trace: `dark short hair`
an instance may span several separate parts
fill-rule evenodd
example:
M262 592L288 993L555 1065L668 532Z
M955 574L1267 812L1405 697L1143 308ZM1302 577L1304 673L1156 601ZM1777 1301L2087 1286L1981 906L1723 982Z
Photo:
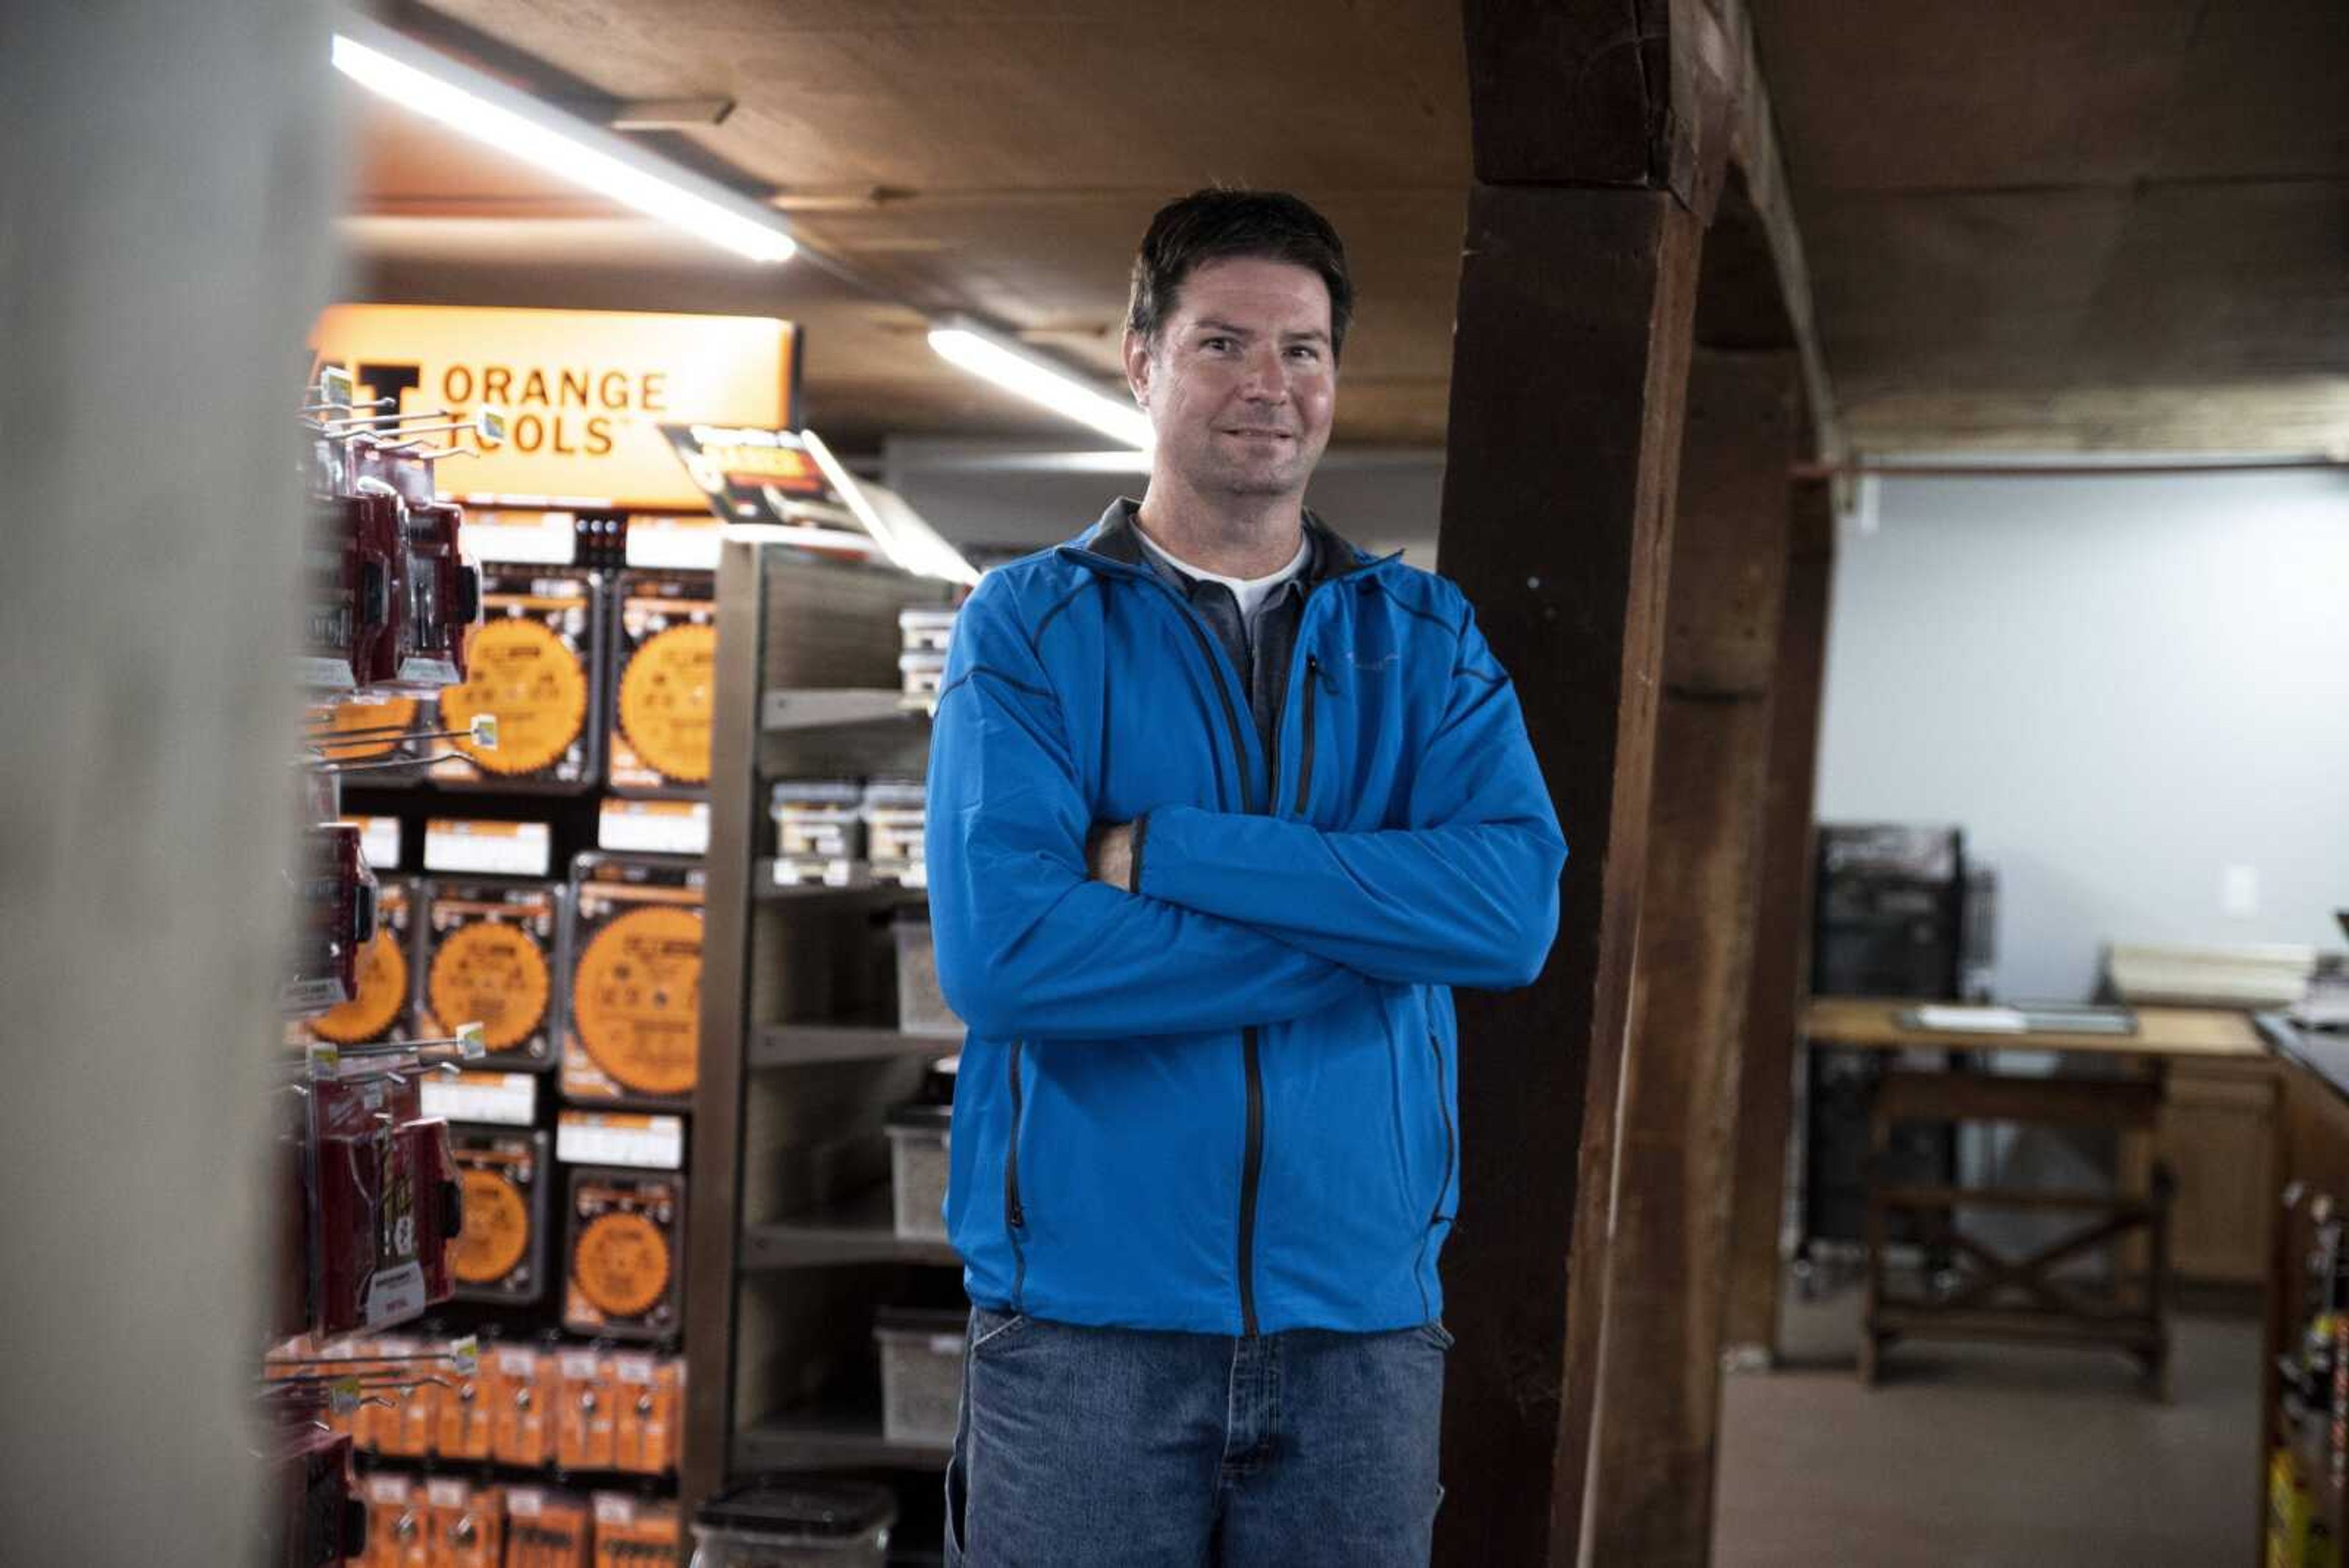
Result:
M1200 265L1219 259L1243 257L1280 261L1310 269L1325 282L1330 303L1332 358L1340 355L1352 315L1353 291L1341 239L1329 221L1302 199L1284 192L1212 188L1193 192L1161 208L1150 223L1133 265L1128 327L1146 340L1155 339L1174 307L1179 286Z

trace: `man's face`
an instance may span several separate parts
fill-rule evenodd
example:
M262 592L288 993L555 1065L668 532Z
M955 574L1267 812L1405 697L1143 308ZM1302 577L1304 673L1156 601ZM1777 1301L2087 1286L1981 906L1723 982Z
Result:
M1300 495L1329 439L1337 388L1329 293L1318 273L1288 263L1257 258L1225 258L1202 264L1181 282L1175 304L1154 343L1127 332L1123 356L1133 389L1152 420L1157 443L1153 470L1175 474L1202 495Z

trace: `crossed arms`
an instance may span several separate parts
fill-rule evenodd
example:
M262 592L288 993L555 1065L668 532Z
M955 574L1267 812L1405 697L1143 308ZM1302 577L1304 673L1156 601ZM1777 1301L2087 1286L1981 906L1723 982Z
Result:
M1306 823L1184 806L1159 807L1130 825L1096 825L1086 805L1053 689L998 583L983 583L958 617L954 659L936 714L928 797L929 876L940 978L948 1003L979 1034L999 1038L1107 1037L1215 1031L1290 1019L1327 1008L1369 982L1519 986L1537 973L1556 929L1557 876L1566 853L1510 687L1472 622L1463 625L1442 721L1416 765L1406 828L1325 832Z

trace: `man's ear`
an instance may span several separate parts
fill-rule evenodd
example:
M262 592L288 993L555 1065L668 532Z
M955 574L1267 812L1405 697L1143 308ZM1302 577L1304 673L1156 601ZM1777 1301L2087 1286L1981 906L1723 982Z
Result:
M1122 342L1122 357L1130 388L1139 406L1147 410L1153 367L1149 341L1129 327L1124 332Z

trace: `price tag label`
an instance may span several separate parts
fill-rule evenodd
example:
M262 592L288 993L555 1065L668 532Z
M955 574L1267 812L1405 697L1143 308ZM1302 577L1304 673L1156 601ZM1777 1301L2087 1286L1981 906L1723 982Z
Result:
M706 856L709 839L709 805L704 801L630 800L612 798L602 803L598 822L598 844L603 850Z
M570 511L481 511L469 508L460 534L464 554L480 561L566 566L575 559L575 517Z
M537 1077L529 1074L463 1073L452 1077L434 1075L419 1082L422 1115L455 1122L525 1127L535 1125Z
M400 820L391 816L359 816L347 819L354 822L360 827L362 857L370 869L395 873L399 867L402 846Z
M544 823L430 819L427 825L424 856L426 868L432 871L541 877L549 875L552 843L551 826Z
M611 1166L663 1170L681 1169L684 1148L683 1119L678 1116L564 1112L557 1124L556 1158L566 1164Z
M626 565L638 568L715 570L719 564L724 528L717 518L633 515L626 533Z

